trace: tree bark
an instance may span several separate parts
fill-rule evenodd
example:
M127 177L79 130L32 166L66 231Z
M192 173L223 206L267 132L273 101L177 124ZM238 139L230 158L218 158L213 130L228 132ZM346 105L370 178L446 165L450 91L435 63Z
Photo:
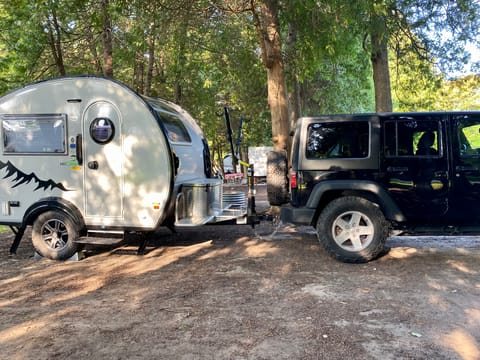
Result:
M91 54L93 58L92 62L93 62L95 68L95 72L97 75L101 75L103 71L102 69L101 60L99 57L97 50L97 46L92 30L90 26L85 27L85 33L87 44L88 42L88 47L90 50Z
M371 39L371 44L372 48L371 53L371 59L373 72L373 76L375 95L375 107L377 112L391 112L393 107L392 104L388 58L388 48L386 32L386 26L384 18L377 17L375 22L377 26L372 26Z
M58 72L62 76L66 76L66 70L64 65L62 44L61 31L60 26L58 22L57 13L53 7L50 15L47 14L48 32L49 41L52 52Z
M294 129L297 121L302 115L302 106L301 97L300 86L297 75L293 73L291 81L292 85L292 90L288 92L289 112L289 116L290 130Z
M288 94L289 124L290 130L293 129L298 118L301 117L301 102L300 87L296 70L294 66L292 66L293 61L296 57L295 47L297 39L296 31L293 25L289 23L289 29L287 38L286 43L286 64L287 72L288 84L287 88L289 89Z
M153 75L154 62L155 50L155 36L156 28L154 24L152 24L148 38L148 59L146 75L144 93L145 95L150 96L151 94L151 90Z
M185 84L184 73L184 69L187 62L186 53L185 49L187 48L187 39L188 27L189 25L185 20L180 27L177 35L176 48L175 50L176 54L176 58L174 68L174 82L173 86L174 94L173 102L181 105L183 100L183 85Z
M104 76L111 78L113 78L113 54L112 31L111 20L109 10L109 0L102 0L101 5L103 17L103 54L104 64L103 68Z
M142 92L144 88L144 54L142 50L141 49L136 51L134 62L134 69L133 86L136 92L142 93Z
M278 0L264 0L260 3L258 11L254 0L251 0L251 6L262 53L262 59L267 71L268 98L268 102L271 114L272 128L272 138L275 150L287 150L290 148L289 127L288 106L284 66L279 18L278 19L279 4Z

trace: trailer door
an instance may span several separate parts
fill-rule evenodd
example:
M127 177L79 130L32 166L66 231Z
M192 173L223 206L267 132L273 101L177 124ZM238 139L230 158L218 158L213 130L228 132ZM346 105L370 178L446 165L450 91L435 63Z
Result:
M104 223L114 219L120 219L123 215L123 186L124 178L122 148L122 137L121 118L117 109L113 104L105 101L98 101L89 106L86 111L83 123L84 155L84 177L85 211L86 217L97 217Z

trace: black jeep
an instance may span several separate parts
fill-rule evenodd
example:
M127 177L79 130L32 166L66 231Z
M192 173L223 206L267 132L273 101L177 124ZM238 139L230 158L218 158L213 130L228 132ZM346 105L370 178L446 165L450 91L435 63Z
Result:
M318 238L328 252L337 259L346 262L365 262L375 258L384 250L385 240L392 231L399 233L480 233L480 112L436 112L432 113L402 113L339 115L301 118L297 123L293 139L290 167L285 152L271 152L268 158L267 190L270 205L282 205L281 218L283 222L316 227Z

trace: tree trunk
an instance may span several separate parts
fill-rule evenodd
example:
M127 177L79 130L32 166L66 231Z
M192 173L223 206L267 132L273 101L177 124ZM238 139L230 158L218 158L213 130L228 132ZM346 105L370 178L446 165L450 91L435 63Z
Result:
M144 94L148 96L151 96L151 88L153 76L154 61L155 51L155 32L156 30L154 25L152 25L149 36L148 37L148 61L146 75L145 83Z
M177 33L176 50L176 58L174 68L174 82L173 86L174 94L173 102L182 105L183 97L183 84L185 83L184 76L184 69L186 65L187 61L186 54L187 42L188 22L183 22L179 29L179 32Z
M185 53L184 54L186 44L186 40L184 36L182 36L179 41L178 55L175 74L174 93L174 102L178 104L182 104L183 90L183 85L184 81L183 72L186 62Z
M301 104L300 87L297 74L295 67L291 65L296 57L295 45L297 40L296 30L292 24L289 24L289 28L288 35L286 42L286 63L288 83L288 88L290 89L288 92L289 125L290 130L293 129L297 120L301 115Z
M144 88L144 53L141 49L137 50L137 51L135 55L134 64L134 71L133 86L136 92L142 93L142 92Z
M292 90L288 94L289 118L289 124L290 130L294 129L297 121L302 115L302 106L301 99L300 86L297 75L293 75L291 80L292 86Z
M286 95L285 77L284 74L283 62L274 62L271 67L267 69L268 91L268 100L271 113L272 123L272 138L275 150L288 150L290 147L289 140L289 129L288 106Z
M262 0L258 14L256 10L255 1L251 0L251 7L259 39L262 52L262 60L267 70L268 92L268 102L271 114L272 128L272 138L275 150L288 150L290 146L289 129L288 104L285 77L280 26L278 15L279 5L278 0Z
M109 0L102 0L101 4L103 17L103 47L104 71L104 76L111 78L113 78L113 52L112 35L112 31L111 20L109 10Z
M99 57L97 50L97 46L92 30L90 26L85 27L85 33L87 44L88 42L88 47L90 50L93 60L92 59L95 69L95 73L98 75L102 74L103 70L102 72L101 60Z
M63 59L63 52L61 40L61 30L58 21L57 15L55 9L52 9L51 15L47 15L49 41L52 52L58 72L61 76L65 76L66 72Z
M392 102L390 82L390 77L388 63L388 53L385 18L376 18L377 27L372 27L371 40L372 51L371 56L375 94L375 107L377 112L391 112L393 107Z

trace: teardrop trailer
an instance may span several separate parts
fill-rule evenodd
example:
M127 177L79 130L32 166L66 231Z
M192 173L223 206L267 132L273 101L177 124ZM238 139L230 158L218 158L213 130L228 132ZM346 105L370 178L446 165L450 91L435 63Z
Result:
M32 242L38 254L51 259L63 260L72 257L85 243L103 243L123 238L129 232L148 234L163 226L171 228L191 227L217 223L257 224L260 217L256 214L253 184L253 164L249 168L248 204L244 194L223 196L223 179L212 177L211 161L207 142L202 131L193 118L179 106L164 100L144 97L117 81L99 77L84 76L60 78L34 83L13 91L0 98L0 116L2 136L0 156L0 224L10 226L16 236L9 252L15 253L27 227L32 225ZM148 236L139 245L139 253L143 252Z

